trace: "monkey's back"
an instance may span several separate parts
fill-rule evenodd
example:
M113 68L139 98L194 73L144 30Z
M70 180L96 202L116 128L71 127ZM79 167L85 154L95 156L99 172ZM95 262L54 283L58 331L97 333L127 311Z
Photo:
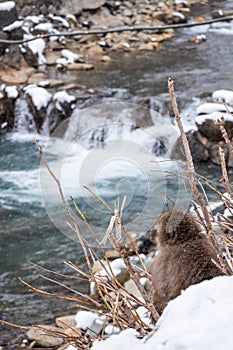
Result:
M152 276L152 281L154 292L154 304L160 314L168 302L180 294L182 290L186 289L190 285L198 283L206 279L210 279L224 274L220 268L219 269L212 260L218 261L217 252L208 238L203 234L198 233L187 241L171 245L166 245L162 247L152 263L150 269Z

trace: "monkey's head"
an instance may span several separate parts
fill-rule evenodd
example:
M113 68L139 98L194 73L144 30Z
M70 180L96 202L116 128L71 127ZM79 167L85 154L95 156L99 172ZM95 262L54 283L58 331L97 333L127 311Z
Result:
M175 209L172 211L170 210L164 214L160 216L157 222L158 242L160 246L172 245L182 243L188 240L198 233L202 231L201 225L199 223L196 218L195 218L189 213L179 209Z

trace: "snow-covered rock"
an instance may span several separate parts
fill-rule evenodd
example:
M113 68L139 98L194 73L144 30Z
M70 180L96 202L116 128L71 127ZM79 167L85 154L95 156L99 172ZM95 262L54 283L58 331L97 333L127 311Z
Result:
M53 32L53 27L52 23L48 22L44 22L46 23L41 23L37 24L34 28L35 31L42 32L46 32L50 33Z
M59 24L63 27L65 28L69 28L70 26L67 20L64 18L60 16L56 16L52 14L49 14L48 16L51 20L52 21Z
M226 107L221 103L208 103L206 102L197 107L196 111L197 115L205 114L209 114L215 112L221 112L226 113L227 111ZM233 108L229 107L229 111L232 111L232 109Z
M199 115L199 116L195 118L195 122L199 125L203 124L206 120L210 120L215 121L221 118L222 117L224 117L225 121L228 121L233 122L233 117L232 115L228 113L218 112L212 112L214 113Z
M0 11L11 11L14 7L15 9L15 5L16 5L14 1L4 1L6 2L2 2L0 5Z
M24 55L28 54L28 50L34 55L37 61L38 65L44 65L46 62L46 60L44 56L45 47L46 47L45 41L41 38L39 38L28 42L23 45L25 46L20 46L21 50L21 51ZM34 37L30 34L25 34L24 37L25 40L30 39Z
M22 27L24 22L22 20L18 20L14 22L13 23L2 28L3 31L6 32L11 32Z
M233 91L229 90L226 90L222 89L220 90L214 91L212 95L212 97L214 100L224 102L228 104L233 104Z
M67 60L67 64L71 64L78 60L79 56L78 54L74 53L71 51L67 49L63 49L61 52L62 57L66 58Z
M17 98L19 94L18 90L16 86L6 86L5 89L4 89L8 98L16 99Z
M52 96L47 90L43 88L33 84L34 85L30 85L25 88L26 95L29 95L31 98L33 104L36 108L38 110L42 109L47 107L50 101Z
M62 90L64 91L60 91L54 94L53 99L53 100L55 103L56 108L60 111L64 110L62 105L65 103L70 104L74 102L75 102L76 98L74 95L69 95L66 91Z

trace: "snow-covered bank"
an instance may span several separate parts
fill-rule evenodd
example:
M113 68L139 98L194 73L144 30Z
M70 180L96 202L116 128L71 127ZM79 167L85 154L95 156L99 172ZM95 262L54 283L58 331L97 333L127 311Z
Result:
M117 335L113 335L104 341L95 341L91 349L94 350L117 350L122 347L125 350L196 350L205 350L209 349L214 350L225 350L232 349L233 339L233 328L232 324L233 306L233 276L224 276L215 278L190 287L182 293L183 294L170 302L164 311L157 324L158 330L156 330L152 336L141 340L136 338L132 330L128 329Z

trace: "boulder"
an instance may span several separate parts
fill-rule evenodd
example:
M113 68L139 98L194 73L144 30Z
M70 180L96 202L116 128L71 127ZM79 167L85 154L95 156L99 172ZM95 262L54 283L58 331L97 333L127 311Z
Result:
M222 135L222 134L219 127L215 124L215 121L210 119L206 119L202 124L198 125L198 129L201 134L206 137L209 141L214 142L219 142L223 140ZM233 138L233 122L227 121L226 120L224 126L230 139Z
M203 144L199 140L197 131L192 130L186 133L192 155L194 162L206 161L209 160L209 152ZM184 150L182 140L180 135L173 148L171 153L171 157L172 159L181 160L186 160L184 153Z

